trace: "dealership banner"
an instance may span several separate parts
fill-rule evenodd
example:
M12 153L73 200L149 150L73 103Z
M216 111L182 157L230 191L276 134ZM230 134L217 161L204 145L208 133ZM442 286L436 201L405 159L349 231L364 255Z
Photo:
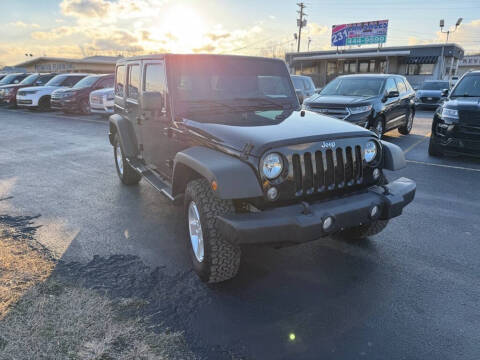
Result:
M380 21L375 21L356 23L336 25L332 26L331 46L340 46L359 45L370 44L385 43L386 41L388 26L388 20L378 20Z

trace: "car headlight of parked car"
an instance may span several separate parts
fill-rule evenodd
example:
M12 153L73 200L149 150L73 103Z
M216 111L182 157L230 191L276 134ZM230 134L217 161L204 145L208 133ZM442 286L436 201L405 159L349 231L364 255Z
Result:
M358 114L368 112L372 109L372 105L367 105L363 106L349 107L349 112L350 110L351 114Z
M278 177L281 173L283 169L283 160L281 155L277 153L270 153L263 158L262 163L262 167L261 165L263 175L268 179L272 180Z
M448 108L444 107L442 110L441 115L442 118L448 118L455 119L459 119L459 117L458 110Z
M374 162L378 159L379 153L379 148L378 143L372 140L371 140L366 143L364 150L364 157L366 162L370 164Z

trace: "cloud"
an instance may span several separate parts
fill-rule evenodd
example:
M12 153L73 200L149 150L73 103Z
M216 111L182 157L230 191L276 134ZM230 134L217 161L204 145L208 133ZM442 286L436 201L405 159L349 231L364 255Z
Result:
M22 21L17 21L15 22L11 22L6 25L8 26L12 26L22 28L27 28L29 27L34 28L38 28L41 26L35 23L28 24Z
M87 48L92 51L117 51L134 52L134 53L143 51L144 49L138 42L138 38L132 34L126 31L122 30L117 30L105 36L94 39L92 43Z
M102 0L63 0L60 4L60 8L63 15L67 16L80 17L88 16L89 17L102 17L106 15L109 11L112 5L110 2Z
M68 36L81 32L82 32L82 30L76 27L64 26L59 26L61 27L54 28L48 31L36 31L31 33L31 37L36 40L55 40Z
M229 33L222 33L218 34L214 33L207 33L205 36L211 40L213 41L217 41L217 40L229 38L232 35Z
M211 44L207 44L201 47L192 49L194 53L211 53L215 51L216 49L217 48L213 45Z
M329 27L325 25L321 25L316 23L308 23L307 26L307 32L308 34L313 36L318 35L327 35L330 33L330 29Z

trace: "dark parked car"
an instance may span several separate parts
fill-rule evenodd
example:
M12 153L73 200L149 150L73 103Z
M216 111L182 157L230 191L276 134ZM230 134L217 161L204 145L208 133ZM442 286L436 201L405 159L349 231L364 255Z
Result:
M300 103L303 103L304 100L311 96L315 94L316 90L313 80L309 76L299 75L291 75L292 81L294 85L295 90L299 99Z
M57 74L45 74L35 73L30 75L23 79L20 83L0 86L0 104L4 104L8 105L15 108L17 104L16 100L16 96L19 89L27 87L42 86L46 84L49 80L53 78Z
M219 282L235 276L240 265L241 244L263 243L278 246L309 241L331 235L352 239L361 238L379 233L386 227L389 219L401 214L403 208L414 199L416 184L405 177L389 183L383 175L383 169L398 170L407 165L402 150L397 146L380 140L370 131L348 123L301 109L285 63L275 59L214 55L168 55L147 55L118 61L116 69L115 96L115 113L109 119L109 137L119 178L124 184L135 185L143 178L176 204L183 204L188 247L195 271L206 282Z
M440 156L446 153L462 153L480 157L480 71L474 71L466 74L458 81L448 96L448 89L443 94L448 97L436 111L433 119L429 147L429 154L433 156Z
M414 102L415 91L404 77L399 75L377 74L370 75L351 75L339 76L324 87L320 94L312 96L305 102L304 107L309 110L341 119L372 130L380 137L387 131L397 128L401 134L409 134L412 128L415 111Z
M89 96L91 92L100 89L113 87L114 79L114 74L103 74L101 75L91 75L84 78L70 88L60 89L54 91L51 96L51 107L54 109L59 109L65 112L78 112L89 115L90 111Z
M23 79L30 75L29 73L11 73L13 74L8 74L1 79L0 82L0 86L8 85L12 84L16 84L20 83Z
M428 80L423 83L422 87L416 90L415 103L416 108L425 107L435 108L439 106L443 100L442 91L450 88L449 81L435 80Z

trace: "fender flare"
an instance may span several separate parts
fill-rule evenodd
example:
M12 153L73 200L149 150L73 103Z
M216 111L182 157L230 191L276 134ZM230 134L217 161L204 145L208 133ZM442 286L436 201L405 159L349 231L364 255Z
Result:
M110 142L113 146L113 141L116 132L118 134L122 148L126 157L136 157L138 154L138 145L136 139L135 132L131 123L129 120L118 114L115 114L109 117L109 129L110 127L109 138Z
M394 171L402 169L406 167L406 161L405 156L403 151L400 147L396 145L382 140L383 158L383 169Z
M184 192L187 182L192 179L187 175L192 171L208 180L209 182L216 181L218 186L216 192L217 196L222 199L237 199L259 197L263 196L263 192L261 188L257 177L251 166L245 162L237 158L212 149L200 146L196 146L187 149L176 154L174 161L172 188L172 194L174 197Z

